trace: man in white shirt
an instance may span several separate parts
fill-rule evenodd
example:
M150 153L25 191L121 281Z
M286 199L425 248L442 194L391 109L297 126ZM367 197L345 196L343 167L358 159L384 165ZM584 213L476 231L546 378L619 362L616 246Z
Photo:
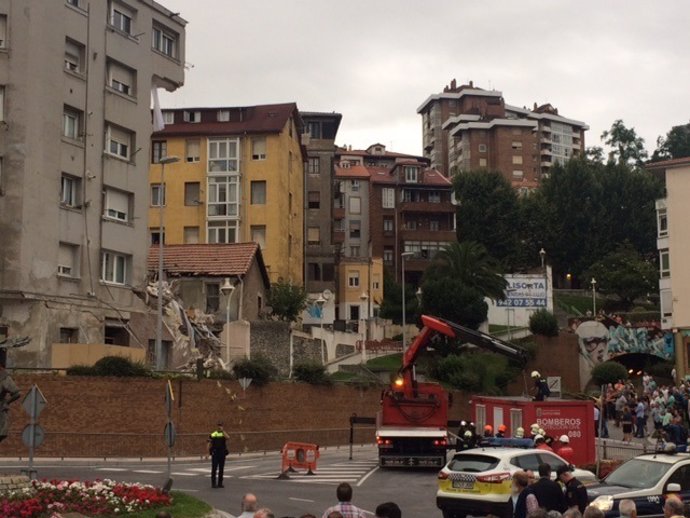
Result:
M242 513L237 518L253 518L255 513L257 509L257 499L255 495L250 493L246 493L242 499L241 507Z

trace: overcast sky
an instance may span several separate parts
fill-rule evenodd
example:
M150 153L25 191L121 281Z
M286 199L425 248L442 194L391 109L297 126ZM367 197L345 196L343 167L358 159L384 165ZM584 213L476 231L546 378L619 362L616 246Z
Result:
M206 106L237 106L295 101L303 111L336 111L344 115L336 143L361 148L378 141L397 151L421 154L421 118L415 110L430 94L437 93L455 77L459 84L473 79L475 86L502 91L507 103L520 106L549 102L559 109L559 114L590 124L586 145L600 145L600 135L618 117L644 137L649 153L654 150L657 136L690 120L690 6L686 0L652 2L632 0L611 1L511 0L500 1L428 0L245 0L158 0L187 20L186 85L175 93L160 96L163 107Z

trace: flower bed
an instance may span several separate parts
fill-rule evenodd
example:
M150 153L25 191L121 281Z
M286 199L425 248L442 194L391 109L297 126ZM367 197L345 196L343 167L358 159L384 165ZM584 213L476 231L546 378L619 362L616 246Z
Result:
M90 516L117 516L152 508L171 505L171 497L159 489L149 485L120 483L108 480L89 482L50 480L52 481L33 481L32 487L8 493L0 497L0 516L8 518L58 518L62 513L75 512Z

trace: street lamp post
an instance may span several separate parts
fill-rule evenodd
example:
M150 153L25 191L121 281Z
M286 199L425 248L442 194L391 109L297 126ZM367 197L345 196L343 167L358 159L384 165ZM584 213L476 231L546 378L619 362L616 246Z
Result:
M597 282L595 278L593 277L590 282L592 291L593 316L595 319L596 317L596 286Z
M232 295L236 287L231 283L229 278L225 278L223 284L220 288L221 293L223 294L226 299L226 359L226 366L230 367L229 366L230 360L230 326L229 328L230 320L230 304Z
M405 260L415 254L412 252L403 252L401 255L401 275L402 297L402 340L403 352L406 348L406 305L405 282Z
M326 362L324 346L323 325L323 310L326 300L323 296L323 294L320 294L318 299L315 302L319 308L320 328L321 355L322 365L325 365Z
M545 261L546 253L545 249L542 247L539 251L539 256L540 256L542 272L544 277L545 287L545 293L546 297L544 309L548 309L549 292L548 273L546 267Z
M362 318L363 328L361 333L362 337L362 364L366 363L367 359L366 352L366 343L368 330L367 329L367 320ZM366 292L362 292L360 296L360 300L364 303L368 302L369 297Z
M159 235L158 280L157 320L155 348L155 364L156 370L163 370L163 349L162 345L163 325L163 281L164 259L164 216L165 178L165 165L179 162L179 158L175 156L160 157L159 163L162 165L159 193Z

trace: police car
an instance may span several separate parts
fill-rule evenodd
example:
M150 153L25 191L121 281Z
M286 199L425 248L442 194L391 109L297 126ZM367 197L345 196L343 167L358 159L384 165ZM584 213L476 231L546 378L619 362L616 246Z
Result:
M551 452L532 448L526 449L521 443L519 447L481 447L458 452L438 474L437 506L442 512L444 518L463 518L468 515L481 516L489 514L500 517L513 517L513 507L511 495L512 473L521 470L532 470L536 475L540 464L547 463L551 466L553 479L558 468L568 464L564 459ZM574 469L573 475L584 483L596 481L595 475L589 471ZM524 440L531 444L532 440Z
M666 497L670 494L675 494L685 501L690 500L690 454L652 453L641 455L624 463L601 482L587 487L591 504L603 511L607 518L619 516L618 507L621 500L630 499L636 503L637 517L663 517L663 507Z

